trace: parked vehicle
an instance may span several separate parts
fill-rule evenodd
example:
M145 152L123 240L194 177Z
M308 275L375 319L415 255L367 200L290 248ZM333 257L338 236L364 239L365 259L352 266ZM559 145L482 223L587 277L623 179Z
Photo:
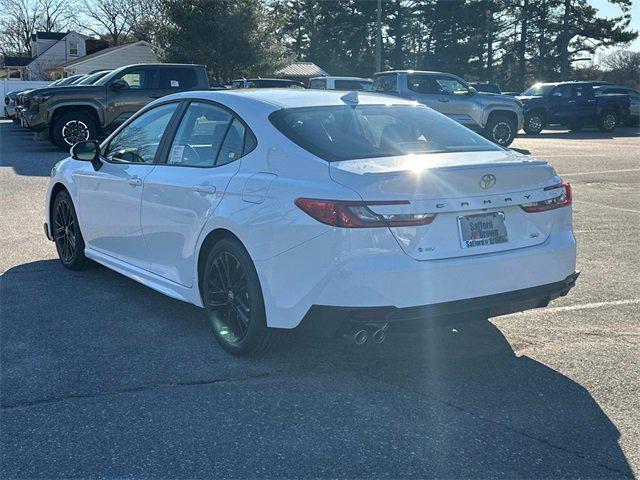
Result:
M495 83L485 82L472 82L468 84L478 91L478 92L498 94L502 94L499 85Z
M597 96L604 95L621 94L628 95L630 99L629 118L626 119L626 123L633 125L637 125L640 120L640 91L627 87L615 85L607 85L594 88L594 94Z
M36 89L30 88L28 89L18 90L9 92L5 95L4 102L4 112L5 116L13 120L14 123L19 122L18 114L17 109L19 100L21 102L21 96ZM49 84L48 87L53 87L58 85L66 79L59 79Z
M462 79L454 75L437 72L426 72L410 71L392 71L375 74L372 90L378 92L418 101L446 115L500 145L507 146L512 143L523 122L521 102L515 98L485 93L479 93Z
M271 90L190 91L165 97L144 107L103 142L80 142L71 149L72 156L53 167L46 196L46 235L54 241L62 264L69 269L84 269L89 258L174 298L205 308L218 341L235 355L261 352L276 343L280 329L311 328L329 335L347 333L356 340L384 340L386 330L401 321L418 320L428 323L468 315L483 318L544 306L571 289L575 281L576 244L572 229L571 189L546 162L502 148L434 110L407 100L360 92L286 92Z
M231 88L297 88L302 89L306 88L304 84L300 82L292 80L284 79L260 78L254 78L252 79L241 79L233 80L231 84Z
M73 84L77 85L91 85L93 84L110 72L110 70L103 70L87 75L87 76L76 83Z
M104 76L92 85L80 85L68 87L40 89L31 93L25 100L24 120L27 126L35 132L47 132L50 140L61 148L67 148L80 141L97 138L104 132L112 130L145 105L157 98L179 91L209 89L209 84L204 66L181 64L142 64L122 67Z
M627 95L609 95L596 97L592 86L590 82L563 82L561 83L538 83L526 90L521 96L516 97L523 102L525 119L524 132L531 134L537 134L547 126L563 126L575 131L587 125L595 125L602 131L612 131L621 120L627 118L631 101Z
M370 79L358 77L344 77L326 76L324 77L317 77L309 79L309 89L316 89L339 90L358 91L366 91L371 90L372 80Z

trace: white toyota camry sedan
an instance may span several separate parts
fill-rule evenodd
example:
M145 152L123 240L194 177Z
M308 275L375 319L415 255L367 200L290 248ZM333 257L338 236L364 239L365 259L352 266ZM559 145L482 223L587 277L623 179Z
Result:
M46 234L55 244L63 266L80 270L93 260L169 296L205 308L216 338L226 350L236 354L254 354L272 347L284 329L309 327L331 335L350 334L358 342L383 340L387 328L406 321L430 323L468 315L484 318L543 306L568 292L575 283L576 244L572 229L571 189L548 163L501 148L426 106L384 95L351 92L260 89L216 92L191 92L163 97L140 110L102 143L82 142L72 147L71 156L53 167L46 200Z

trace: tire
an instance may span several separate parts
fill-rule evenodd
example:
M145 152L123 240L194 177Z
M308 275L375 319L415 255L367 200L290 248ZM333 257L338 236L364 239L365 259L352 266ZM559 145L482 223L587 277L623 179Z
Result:
M231 238L224 238L215 244L208 253L205 268L201 290L202 299L216 339L227 352L240 356L259 356L274 348L282 336L280 331L267 327L263 296L255 266L246 250L239 241Z
M485 137L497 144L506 147L510 145L515 138L517 130L517 123L507 115L492 115L484 129Z
M604 132L608 132L613 131L616 127L618 123L618 116L616 112L612 111L604 111L598 119L598 127L600 131Z
M51 127L50 136L54 144L62 149L68 150L76 143L80 141L87 140L96 139L98 134L98 128L94 120L87 114L80 112L69 112L63 114L57 118Z
M547 124L542 113L538 112L533 112L526 115L525 114L523 130L528 134L539 134Z
M84 255L85 244L79 226L76 212L70 196L66 191L60 191L54 199L51 221L51 229L58 255L63 266L71 270L82 270L88 267L90 261Z

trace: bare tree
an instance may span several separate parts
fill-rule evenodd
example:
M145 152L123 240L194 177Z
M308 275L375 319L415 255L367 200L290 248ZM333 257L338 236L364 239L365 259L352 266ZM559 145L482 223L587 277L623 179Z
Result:
M31 37L37 30L39 24L40 8L37 0L0 0L0 9L3 13L0 19L0 49L5 54L10 54L31 56Z
M4 53L31 56L31 37L38 31L52 32L57 31L65 31L72 26L75 18L73 0L0 0L0 11L4 12L0 20L0 50Z
M131 18L129 0L84 0L82 11L84 19L82 26L88 31L94 34L107 39L111 46L119 45L131 32Z
M46 32L62 31L66 31L73 28L77 20L75 10L75 2L68 0L38 0L38 4L40 12L39 29Z
M637 87L640 83L640 52L625 50L619 50L608 55L603 59L602 63L606 71L604 76L609 80L617 82L615 83L627 84L633 87Z

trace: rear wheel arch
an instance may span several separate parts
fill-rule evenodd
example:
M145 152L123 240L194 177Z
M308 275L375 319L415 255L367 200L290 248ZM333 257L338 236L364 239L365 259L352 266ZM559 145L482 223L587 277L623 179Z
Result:
M52 187L49 201L49 205L48 218L49 228L51 228L51 224L53 216L53 210L56 197L58 196L60 192L65 191L71 198L71 194L65 185L59 182Z
M224 228L218 228L209 232L204 239L199 250L197 260L197 274L198 290L201 297L203 296L202 286L205 268L209 251L221 240L227 238L231 238L239 242L244 248L244 245L240 239L233 233L229 230Z

